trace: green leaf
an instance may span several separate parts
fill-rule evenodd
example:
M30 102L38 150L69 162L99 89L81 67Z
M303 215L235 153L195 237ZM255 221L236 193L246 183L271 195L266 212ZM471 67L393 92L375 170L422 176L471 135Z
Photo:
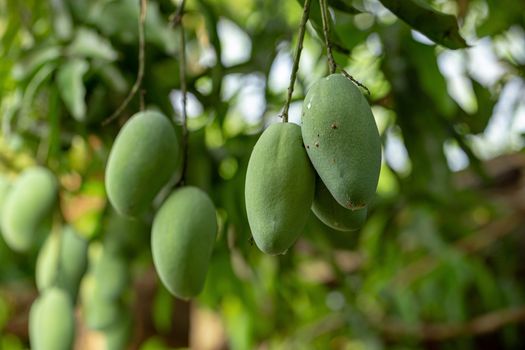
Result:
M477 100L478 107L477 112L474 119L469 124L473 133L480 133L484 131L493 113L494 108L498 100L494 97L488 89L476 81L475 80L471 80L474 92L476 96Z
M57 76L57 83L62 99L70 113L78 121L84 120L86 111L85 96L85 89L83 81L83 77L89 67L88 63L84 60L80 59L73 59L60 67Z
M34 50L27 54L20 60L14 65L13 69L12 74L15 79L20 81L28 78L37 72L43 65L56 60L61 56L61 48L58 46L49 46L47 45L40 48Z
M477 100L477 111L473 114L469 114L460 109L459 114L459 119L468 125L471 133L476 134L482 133L486 128L491 117L497 100L488 89L473 79L471 79L472 86Z
M362 12L352 4L352 1L348 0L328 0L328 4L333 7L333 8L346 13L351 14L358 14Z
M116 60L118 54L109 41L98 34L94 31L86 28L79 28L73 41L67 49L68 54L76 56L80 56L105 60L112 61Z
M454 101L447 92L447 84L445 79L441 73L438 67L435 47L427 45L411 40L406 43L409 49L407 52L409 56L408 58L413 64L418 73L417 77L424 92L433 100L435 108L440 114L448 118L452 116L457 111L457 106Z
M433 41L450 49L456 49L468 47L465 41L460 34L457 22L456 17L451 15L445 14L432 8L421 0L380 0L381 3L398 17L414 29L420 32Z
M49 78L56 67L54 63L47 63L41 67L28 84L25 90L23 95L20 113L21 118L20 122L22 123L21 128L23 128L27 125L24 125L28 118L32 107L34 99L39 89L44 83Z
M64 4L62 0L51 0L50 3L53 10L53 26L57 37L62 40L66 40L70 39L73 31L73 24L71 16L69 12Z
M310 12L309 21L316 32L320 41L324 43L324 35L322 21L321 12L319 2L315 0L311 2L310 8ZM331 29L330 32L330 40L333 45L335 50L340 51L345 51L349 50L345 46L343 42L339 37L334 28L334 23L331 17L332 16L328 16L329 25ZM304 0L297 0L302 5L300 6L304 6Z

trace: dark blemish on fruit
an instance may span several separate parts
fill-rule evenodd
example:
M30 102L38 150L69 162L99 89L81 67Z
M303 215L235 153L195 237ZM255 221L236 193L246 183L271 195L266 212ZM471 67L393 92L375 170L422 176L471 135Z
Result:
M319 147L319 142L315 142L315 147Z
M306 148L309 149L309 145L306 145Z
M317 138L318 137L321 135L317 134Z
M332 123L331 126L332 129L337 129L337 127L336 123Z

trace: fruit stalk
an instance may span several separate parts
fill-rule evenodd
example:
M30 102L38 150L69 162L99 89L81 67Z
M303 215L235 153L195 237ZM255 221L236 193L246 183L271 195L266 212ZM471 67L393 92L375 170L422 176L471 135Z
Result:
M310 8L310 4L311 0L305 0L303 9L303 13L299 29L298 40L296 49L294 59L292 70L290 78L290 83L288 88L287 99L281 115L283 122L288 122L288 112L293 92L301 54L302 50L306 26L309 16Z
M181 179L178 185L184 185L187 166L188 150L188 140L187 117L187 92L185 71L186 65L185 38L185 34L184 27L182 22L185 0L182 0L177 12L175 20L179 27L179 44L180 42L179 57L180 85L182 96L182 145L183 149L182 164L182 170Z
M328 62L329 66L329 73L331 74L335 73L336 69L336 64L332 52L332 45L330 39L329 40L330 35L330 31L328 13L328 9L326 0L319 0L322 18L324 36L327 53Z
M119 116L124 110L138 91L142 83L143 78L144 74L145 60L145 34L144 36L145 28L145 22L147 7L147 0L140 0L140 10L138 30L139 51L138 55L138 59L139 63L136 81L133 85L128 95L122 103L112 115L102 122L102 125L107 125Z

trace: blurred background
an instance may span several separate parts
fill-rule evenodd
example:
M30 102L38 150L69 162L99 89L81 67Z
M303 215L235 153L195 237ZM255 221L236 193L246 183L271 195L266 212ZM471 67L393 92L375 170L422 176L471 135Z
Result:
M332 21L331 38L337 63L370 90L369 100L383 141L383 161L377 194L364 226L359 231L346 233L327 228L312 215L299 240L285 256L266 256L253 245L244 207L244 180L249 153L263 129L278 118L285 101L302 10L302 1L226 0L187 0L183 24L186 32L189 144L188 183L208 191L218 210L219 232L204 292L190 303L174 299L159 282L152 263L148 237L155 206L137 222L120 217L110 207L104 192L104 168L113 140L124 121L143 107L160 110L180 124L181 100L177 32L168 23L178 4L169 0L148 0L145 24L145 70L140 90L114 122L101 124L121 105L138 75L138 46L139 0L0 0L0 204L11 186L25 169L37 164L50 168L59 180L59 199L48 233L71 229L89 242L87 267L76 303L76 349L349 349L525 349L525 92L525 2L517 0L328 0ZM0 237L0 349L28 349L28 311L37 294L35 271L41 243L24 253L13 251ZM299 124L303 98L311 84L328 73L318 1L313 2L289 120ZM108 300L92 295L93 286L113 280L119 280L118 292Z

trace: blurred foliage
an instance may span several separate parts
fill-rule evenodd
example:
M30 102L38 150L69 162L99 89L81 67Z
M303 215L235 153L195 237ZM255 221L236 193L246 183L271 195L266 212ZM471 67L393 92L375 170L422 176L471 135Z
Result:
M198 309L211 311L224 333L215 337L214 348L251 349L521 349L525 300L523 240L524 172L523 142L516 118L525 109L525 2L486 0L330 0L337 63L370 89L369 97L384 144L384 158L377 198L361 231L343 234L324 226L312 216L301 238L285 256L265 256L252 244L244 207L244 178L250 152L262 129L276 118L284 103L289 71L278 64L290 61L304 1L222 0L191 0L186 3L187 81L190 97L188 182L209 192L217 208L220 226L205 290L192 304L192 318ZM145 72L141 90L114 124L102 125L125 98L137 75L139 0L26 0L22 1L0 0L0 208L5 191L24 169L36 163L49 167L60 179L60 218L90 242L88 270L83 280L77 305L88 314L87 325L103 333L109 348L165 349L187 344L187 334L180 335L175 314L189 313L188 307L174 301L152 276L153 272L149 244L149 229L155 207L137 222L116 216L105 199L103 178L108 152L121 125L144 104L179 121L180 103L177 35L167 23L177 4L169 0L148 0L145 28ZM36 251L25 255L11 251L0 238L0 349L21 349L29 343L21 323L28 311L19 305L34 298ZM297 106L313 81L327 74L318 2L314 0L290 120L298 123ZM504 131L495 145L490 136L503 117ZM500 162L485 162L487 158L507 153L516 153ZM151 282L155 293L146 297L140 289ZM137 318L151 318L151 330L133 331L148 323ZM194 338L200 345L210 328ZM457 175L458 161L469 169ZM482 315L493 315L481 327ZM514 320L508 312L522 312ZM154 204L158 206L166 192Z

